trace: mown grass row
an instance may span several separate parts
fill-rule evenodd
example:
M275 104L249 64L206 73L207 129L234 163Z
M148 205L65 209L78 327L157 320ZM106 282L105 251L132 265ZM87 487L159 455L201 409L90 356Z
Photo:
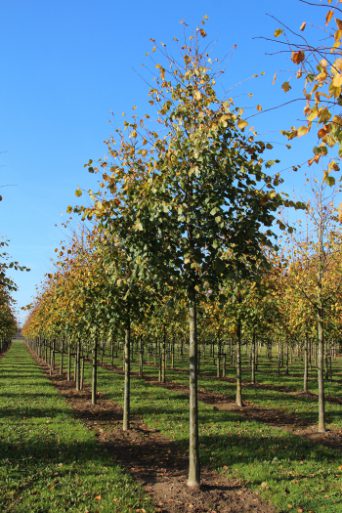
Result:
M316 424L318 415L317 399L313 397L293 394L286 391L271 388L265 389L249 384L243 387L243 399L263 409L275 409L294 414L306 424ZM270 367L263 359L258 372L258 383L278 387L288 387L291 392L302 391L302 379L298 376L277 376L275 369ZM224 394L228 400L235 400L235 383L216 378L212 375L208 375L209 368L213 375L214 369L208 364L201 367L200 388L206 391ZM333 429L342 429L342 404L326 402L327 418L327 427ZM188 385L188 378L185 366L183 372L167 369L166 379L177 384ZM326 381L326 393L341 399L341 383ZM144 368L144 376L157 378L158 374L156 367L147 364ZM310 391L313 393L317 392L314 371L311 371L311 386ZM300 369L298 363L291 368L292 374L298 374ZM134 362L131 369L137 372L139 368L138 363ZM230 368L227 376L233 378L235 372ZM336 364L338 370L342 363L341 359L337 359ZM106 364L112 361L107 355L104 360ZM120 365L120 359L116 358L113 363ZM245 370L244 376L249 376ZM184 366L184 359L182 365Z
M255 490L265 499L275 505L279 512L289 512L342 513L341 486L341 451L315 444L306 439L293 435L286 431L263 423L247 420L237 412L223 411L216 411L209 405L200 403L200 420L201 454L202 462L212 468L224 473L229 477L243 479L248 486ZM188 398L186 394L177 393L164 388L149 384L138 378L132 378L132 412L141 416L148 425L159 430L176 443L183 445L187 450L188 424ZM110 370L99 368L99 391L109 398L120 404L122 403L122 376ZM87 363L85 370L86 382L90 382L91 369Z
M6 355L0 361L0 513L114 513L131 513L142 507L149 511L153 510L148 499L143 497L142 491L118 465L113 463L113 456L105 452L97 443L94 434L74 418L71 409L30 356L26 347L22 342L14 342Z

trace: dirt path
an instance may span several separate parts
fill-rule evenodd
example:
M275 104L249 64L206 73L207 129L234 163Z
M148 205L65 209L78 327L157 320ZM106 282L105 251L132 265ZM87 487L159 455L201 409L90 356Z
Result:
M274 513L274 508L262 502L258 496L246 488L238 481L229 481L216 473L205 468L202 469L202 489L196 492L192 491L185 486L187 474L187 461L183 447L161 435L158 431L149 429L139 418L133 417L131 425L131 430L127 432L122 432L122 410L116 403L103 397L100 392L98 402L94 407L90 401L90 390L88 386L81 392L76 392L73 387L73 383L66 380L57 374L50 376L48 366L38 360L35 354L31 353L33 357L44 370L52 382L72 407L77 417L82 420L87 427L95 432L98 440L112 454L116 461L123 465L143 486L152 498L156 507L155 513Z
M322 434L317 432L317 427L311 423L308 419L304 419L295 414L276 409L263 409L245 400L243 408L239 408L232 399L227 398L224 394L211 392L199 389L198 396L200 401L212 405L214 409L224 411L236 411L249 420L254 420L268 424L288 431L298 436L306 437L312 441L318 443L331 447L341 448L342 444L342 430L332 430ZM148 383L159 387L163 387L173 391L179 391L188 393L188 386L168 381L163 384L151 377L142 377L136 372L131 372L132 375L141 379ZM102 367L123 375L123 371L118 367L103 363Z

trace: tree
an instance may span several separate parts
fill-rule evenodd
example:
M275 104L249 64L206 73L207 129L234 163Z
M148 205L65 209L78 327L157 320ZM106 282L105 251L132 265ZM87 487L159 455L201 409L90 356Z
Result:
M313 1L299 0L303 3L312 6L328 8L325 15L326 30L318 42L314 34L307 35L307 23L304 21L297 31L283 23L274 33L277 42L290 53L292 62L297 66L296 78L302 85L303 98L305 102L304 112L305 124L299 127L293 127L283 132L290 140L314 132L315 138L318 142L313 146L313 156L308 160L309 165L317 163L326 156L331 156L324 172L324 179L330 186L335 183L334 172L339 171L340 167L338 162L342 154L342 119L341 115L342 95L342 60L341 55L342 33L342 9L339 1L330 1L326 4L321 4ZM282 83L282 89L287 93L291 88L290 82Z
M247 124L241 117L242 111L234 106L231 100L220 101L215 91L216 76L208 55L200 50L200 40L207 36L202 25L180 50L182 61L177 61L165 51L166 65L156 64L159 74L156 87L150 90L151 103L158 106L158 123L162 126L161 135L151 130L146 137L141 136L141 155L149 155L149 161L134 169L140 180L134 178L134 190L127 200L135 217L133 229L137 234L132 243L144 264L146 274L162 283L166 281L186 295L188 304L189 348L189 467L188 486L197 488L200 482L197 396L198 360L197 311L200 297L217 289L227 275L248 274L256 259L262 256L262 246L270 246L273 233L269 228L275 219L274 214L281 205L294 205L275 191L281 180L278 175L272 176L265 172L273 162L264 162L262 155L267 146L244 130ZM138 126L134 123L129 125L131 139L139 140ZM150 140L150 150L143 148Z
M327 316L332 304L335 305L340 294L342 285L341 262L341 237L336 223L338 222L335 207L325 190L323 181L315 190L315 201L307 206L308 220L311 231L310 236L298 241L293 237L294 246L292 260L289 268L288 279L293 289L313 312L313 318L316 325L317 347L318 395L318 431L322 433L326 431L325 410L324 375L325 336L327 324ZM332 269L335 276L332 280Z

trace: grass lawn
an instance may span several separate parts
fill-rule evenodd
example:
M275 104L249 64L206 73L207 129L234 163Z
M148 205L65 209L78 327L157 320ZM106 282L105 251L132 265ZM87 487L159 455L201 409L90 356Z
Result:
M216 411L209 405L200 403L200 429L202 461L211 467L232 477L242 478L248 486L255 490L265 499L274 504L279 512L342 513L341 472L342 455L340 450L327 448L291 434L284 430L262 423L244 419L238 412ZM187 450L188 416L188 399L186 394L176 393L161 387L151 385L133 377L132 382L132 412L141 415L148 425L158 429L165 435L183 445ZM99 372L99 391L120 404L122 401L122 377L114 372L101 368ZM86 381L90 383L90 366L86 364ZM285 395L279 394L278 408Z
M10 349L0 361L0 513L132 513L141 508L152 511L149 500L143 497L143 492L133 481L96 442L95 435L74 418L71 409L35 363L22 342L17 341L13 343Z
M251 402L260 408L281 410L295 414L308 423L314 424L317 422L318 412L317 399L313 397L306 397L299 395L295 395L275 389L261 389L249 384L243 387L243 399ZM260 369L258 373L258 383L273 386L287 387L294 392L302 390L302 378L297 376L279 376L266 360L261 358ZM219 392L234 400L235 396L235 384L215 378L215 370L206 358L206 363L201 366L203 372L200 378L200 387L204 390L211 392ZM327 428L342 428L342 404L326 402ZM185 372L179 372L168 369L166 375L168 381L188 385L188 378L184 360L180 362ZM326 381L326 393L341 398L341 383ZM145 365L144 375L158 377L158 371L155 367ZM312 370L310 392L317 393L316 380L316 373ZM292 374L300 374L301 370L298 363L291 368ZM245 368L244 377L247 381L251 377ZM230 368L227 376L233 378L234 370ZM336 361L337 371L342 363L341 358ZM131 370L138 371L138 365L134 363ZM116 359L114 363L120 366L120 360ZM106 356L105 361L110 364L110 358ZM210 371L212 376L206 375Z

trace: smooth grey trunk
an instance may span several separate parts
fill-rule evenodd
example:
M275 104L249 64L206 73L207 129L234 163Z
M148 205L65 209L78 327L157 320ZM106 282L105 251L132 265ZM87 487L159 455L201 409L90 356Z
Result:
M61 347L61 351L60 368L60 374L63 375L64 371L64 339L62 339Z
M221 339L222 338L218 337L217 342L217 348L216 367L216 372L217 378L221 378L221 355L222 351L221 344Z
M110 344L111 354L111 364L113 367L114 363L114 345L112 339L111 342L111 346Z
M318 337L317 358L318 384L318 425L318 431L323 434L326 430L325 425L325 403L324 380L324 343L323 320L323 312L321 308L319 308L317 314L317 333Z
M285 375L289 376L289 343L288 339L286 339L285 344Z
M130 370L131 362L130 358L131 340L131 335L130 320L128 319L126 323L125 333L124 352L124 390L123 413L123 430L125 431L129 430L130 426Z
M79 391L80 389L80 352L81 348L80 343L80 339L78 339L77 342L76 352L75 367L75 376L76 390Z
M140 341L139 360L139 376L142 377L143 377L144 371L144 341L143 337L140 337Z
M67 364L67 380L70 381L71 379L71 346L69 341L68 347Z
M82 392L84 385L84 374L85 358L83 355L81 358L81 363L80 380L80 389Z
M167 340L166 327L164 324L163 331L163 339L162 346L161 365L161 382L164 383L166 382L166 350Z
M98 345L97 338L96 336L93 345L92 366L92 376L91 397L91 402L94 406L96 403L97 383L97 357Z
M236 403L238 407L242 407L243 406L242 402L242 398L241 389L242 388L241 377L242 372L241 371L241 320L239 319L238 318L236 330L237 335L236 348Z
M280 375L283 362L282 345L282 343L280 339L278 342L278 367L277 372L278 370L278 375Z
M175 338L174 335L172 340L171 347L171 360L170 364L172 370L173 369L175 368Z
M194 293L190 294L189 309L189 468L187 485L192 488L198 488L200 485L200 471L199 448L198 404L198 348L197 325L197 307Z
M308 337L307 333L305 337L304 350L304 371L303 386L303 390L306 394L308 391L308 348L309 350L308 343Z
M254 329L252 337L251 352L251 380L252 384L255 384L256 382L256 334Z

